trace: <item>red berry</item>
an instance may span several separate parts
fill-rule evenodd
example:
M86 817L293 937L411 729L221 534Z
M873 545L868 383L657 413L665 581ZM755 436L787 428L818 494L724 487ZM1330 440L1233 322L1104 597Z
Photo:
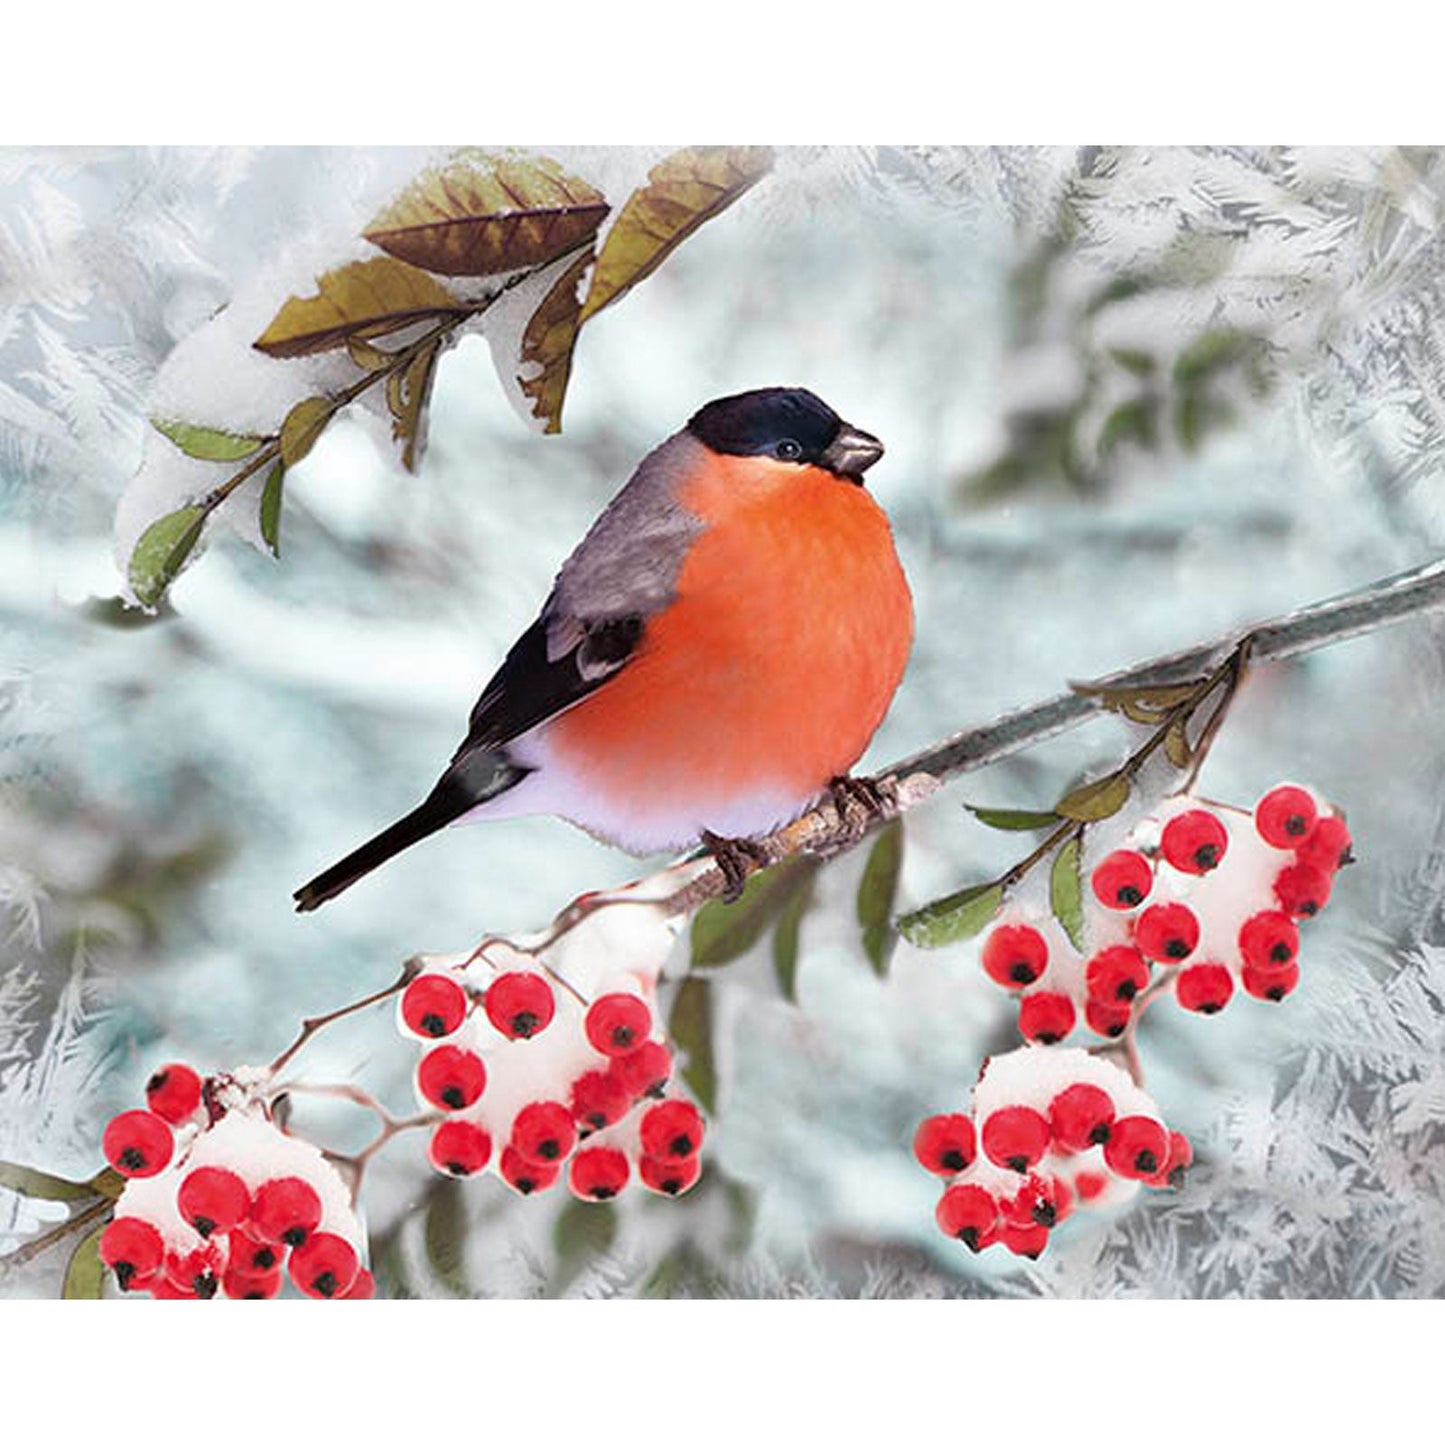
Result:
M213 1298L219 1286L219 1280L224 1271L224 1258L217 1243L213 1240L196 1249L183 1253L168 1252L163 1267L165 1281L177 1290L187 1292L190 1296L206 1299Z
M1108 854L1093 870L1091 882L1095 896L1104 907L1113 910L1128 910L1138 906L1150 892L1153 880L1153 868L1143 854L1131 849L1121 849Z
M1000 1215L1006 1223L1015 1227L1041 1226L1047 1229L1053 1227L1059 1217L1054 1183L1037 1174L1030 1174L1014 1197L1000 1201Z
M483 1059L471 1050L452 1045L441 1045L429 1051L420 1062L417 1075L418 1088L425 1099L437 1107L453 1111L468 1108L480 1098L485 1088L487 1075Z
M467 993L453 977L439 973L425 973L412 980L402 995L401 1010L404 1023L414 1034L424 1038L440 1038L455 1032L465 1019L468 1009Z
M284 1271L278 1266L267 1272L255 1272L243 1271L231 1265L222 1277L221 1288L226 1297L232 1299L272 1299L280 1294L284 1281Z
M1021 1034L1031 1042L1042 1044L1057 1043L1069 1034L1075 1025L1076 1011L1072 1001L1065 993L1042 991L1028 995L1020 1001L1019 1026Z
M621 1119L633 1103L631 1095L609 1069L600 1068L583 1073L573 1084L569 1098L574 1119L583 1135L605 1127Z
M1149 965L1140 951L1132 946L1120 944L1105 948L1091 958L1086 968L1086 983L1091 998L1108 1003L1128 1003L1149 982Z
M561 1164L548 1164L528 1159L515 1148L509 1145L504 1149L499 1162L499 1170L504 1180L515 1190L524 1195L549 1188L556 1183L561 1171Z
M1246 991L1252 996L1262 1000L1278 1002L1291 993L1298 984L1300 976L1298 964L1292 962L1283 966L1273 966L1268 969L1259 969L1247 963L1242 970L1241 981Z
M1351 833L1342 818L1331 815L1319 818L1313 830L1296 850L1297 860L1312 863L1332 875L1341 867L1353 862Z
M230 1234L228 1242L228 1263L230 1271L253 1275L266 1275L281 1269L287 1247L281 1242L263 1238L255 1232L255 1219Z
M1223 824L1214 814L1203 809L1193 809L1172 818L1165 826L1161 838L1161 851L1168 862L1182 872L1199 875L1209 872L1220 863L1228 848L1228 834Z
M1200 938L1200 923L1193 910L1183 903L1172 902L1152 905L1140 914L1134 924L1134 941L1141 953L1147 958L1166 964L1176 964L1189 956L1197 946Z
M610 1057L626 1055L641 1046L652 1029L652 1014L644 1000L634 994L618 992L601 996L592 1003L586 1014L585 1030L588 1041L597 1051Z
M1162 1124L1146 1116L1130 1115L1115 1119L1111 1129L1109 1139L1104 1147L1105 1162L1114 1172L1127 1178L1144 1179L1158 1172L1169 1157L1169 1134Z
M1097 1171L1082 1171L1074 1177L1074 1187L1081 1202L1088 1203L1099 1197L1108 1186L1108 1176Z
M1105 1090L1095 1085L1081 1082L1070 1085L1055 1096L1050 1105L1049 1116L1050 1128L1056 1144L1069 1151L1078 1152L1107 1141L1115 1114L1115 1103Z
M1045 970L1048 960L1048 947L1043 935L1036 929L1026 925L1002 925L993 929L983 945L981 961L988 976L1005 988L1021 988L1035 981Z
M548 980L538 972L515 971L498 975L487 989L484 1002L485 1012L492 1025L509 1038L529 1038L545 1029L555 1016L556 1007L554 993Z
M435 1168L456 1177L465 1177L476 1173L485 1167L491 1157L492 1141L487 1132L475 1124L461 1120L448 1120L434 1129L428 1148L428 1156Z
M992 1243L997 1233L999 1222L999 1207L993 1195L978 1185L956 1184L948 1188L941 1197L935 1211L936 1222L944 1234L960 1240L975 1253Z
M633 1100L648 1094L659 1093L672 1074L673 1064L672 1053L665 1043L652 1039L648 1039L630 1053L613 1057L609 1062L608 1071Z
M1282 910L1294 918L1315 916L1328 902L1332 888L1332 876L1313 863L1297 862L1281 870L1274 883L1274 895Z
M1075 1200L1074 1190L1064 1178L1056 1178L1051 1181L1053 1202L1055 1213L1055 1224L1062 1223L1073 1212Z
M130 1110L114 1117L105 1128L102 1140L103 1152L109 1164L120 1173L128 1177L142 1178L154 1176L168 1165L174 1152L174 1137L170 1128L158 1115L147 1110Z
M1185 966L1177 976L1176 997L1179 1004L1186 1009L1207 1014L1216 1013L1226 1005L1233 993L1233 981L1228 969L1218 962L1203 962Z
M1105 1037L1116 1038L1123 1034L1128 1024L1132 1010L1129 1003L1114 1003L1091 998L1085 1004L1085 1021L1091 1029Z
M620 1149L594 1146L577 1152L572 1158L569 1173L569 1187L578 1198L591 1201L603 1201L614 1197L625 1187L631 1171L626 1156Z
M1279 968L1293 961L1298 951L1298 930L1296 924L1286 913L1276 910L1266 910L1249 917L1242 926L1239 935L1239 949L1244 962L1258 969Z
M641 1146L645 1154L660 1157L684 1158L697 1152L701 1145L705 1125L700 1113L689 1100L675 1099L655 1104L643 1114L640 1129Z
M194 1300L199 1297L195 1290L182 1288L171 1282L163 1273L155 1279L148 1287L153 1298L157 1299L180 1300Z
M1039 1224L1021 1226L1005 1222L1000 1228L998 1239L1012 1253L1037 1260L1048 1243L1048 1228Z
M107 1225L99 1240L99 1252L102 1262L113 1270L121 1289L145 1288L159 1274L165 1257L165 1243L160 1233L150 1221L133 1216L122 1216Z
M340 1298L347 1300L369 1300L374 1298L376 1293L374 1277L369 1269L362 1267L358 1271L355 1279L350 1287Z
M1194 1154L1189 1140L1179 1131L1169 1131L1169 1154L1163 1170L1164 1183L1171 1187L1177 1188L1182 1185L1187 1170L1193 1162Z
M1289 785L1280 785L1264 795L1256 806L1254 817L1257 830L1263 840L1276 848L1294 848L1303 843L1316 822L1317 810L1314 800L1305 790Z
M177 1196L177 1207L182 1216L204 1239L215 1233L224 1235L247 1218L251 1208L250 1192L242 1179L230 1170L212 1166L201 1166L187 1173L180 1184Z
M153 1073L145 1087L148 1108L170 1124L178 1124L194 1113L201 1101L201 1080L199 1074L184 1063L170 1063Z
M963 1171L972 1163L976 1155L976 1137L972 1120L967 1114L936 1114L924 1119L919 1125L913 1138L913 1151L920 1164L929 1171L944 1177Z
M294 1247L300 1245L320 1224L323 1211L319 1195L309 1182L293 1176L284 1176L266 1181L257 1191L252 1206L250 1226L258 1237L270 1243Z
M528 1104L519 1111L512 1126L511 1144L527 1161L548 1165L555 1164L570 1154L577 1141L577 1131L570 1111L562 1104L550 1101L540 1101Z
M993 1112L983 1123L981 1143L984 1153L996 1165L1024 1173L1038 1163L1048 1146L1050 1135L1049 1122L1034 1109L1024 1106L1008 1106Z
M331 1298L344 1296L354 1282L360 1268L360 1263L354 1248L347 1240L333 1233L316 1231L291 1254L288 1271L292 1280L303 1293L316 1298Z
M701 1159L695 1154L684 1158L669 1157L663 1158L652 1155L644 1155L639 1162L638 1169L640 1181L650 1190L672 1196L682 1194L695 1183L701 1173Z

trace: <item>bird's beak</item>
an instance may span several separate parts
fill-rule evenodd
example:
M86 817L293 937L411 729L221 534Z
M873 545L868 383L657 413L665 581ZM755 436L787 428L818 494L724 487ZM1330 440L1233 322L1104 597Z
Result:
M876 437L845 424L821 455L821 460L828 469L841 476L860 482L862 473L884 454L884 447Z

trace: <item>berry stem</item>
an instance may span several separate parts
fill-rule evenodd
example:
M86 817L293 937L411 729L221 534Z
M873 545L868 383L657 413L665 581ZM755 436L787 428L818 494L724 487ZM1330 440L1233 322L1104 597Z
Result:
M64 1238L108 1217L114 1206L114 1201L108 1198L100 1198L72 1215L53 1228L0 1258L0 1274L23 1266Z
M423 964L420 956L413 956L404 963L400 977L390 985L359 1000L328 1013L302 1020L301 1031L291 1045L269 1065L272 1075L279 1073L300 1051L315 1033L332 1023L393 996L405 989L408 983L422 970Z

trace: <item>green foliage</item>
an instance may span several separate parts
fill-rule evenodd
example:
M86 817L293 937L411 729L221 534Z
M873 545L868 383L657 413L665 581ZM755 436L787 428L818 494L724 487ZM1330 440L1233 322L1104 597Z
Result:
M893 925L892 916L902 866L904 833L901 818L895 818L882 829L871 849L859 885L856 903L857 918L862 927L863 946L876 974L886 976L888 959L897 936Z
M105 1226L102 1222L85 1235L73 1251L65 1273L61 1298L72 1299L99 1300L102 1296L106 1271L99 1255L99 1242Z
M669 1016L668 1031L674 1044L686 1054L687 1062L680 1073L703 1111L709 1114L715 1112L717 1077L714 1049L712 1001L710 987L702 977L690 977L680 985Z
M128 574L131 590L139 601L149 607L156 605L176 578L202 536L207 513L203 507L190 505L163 516L147 528L134 549L129 563Z
M1050 875L1050 900L1052 911L1076 949L1082 952L1084 948L1083 929L1083 902L1081 868L1081 844L1076 836L1064 842L1056 852Z
M1003 901L1003 887L997 883L985 883L967 887L903 916L898 921L899 930L910 943L921 948L935 948L976 936L996 915Z

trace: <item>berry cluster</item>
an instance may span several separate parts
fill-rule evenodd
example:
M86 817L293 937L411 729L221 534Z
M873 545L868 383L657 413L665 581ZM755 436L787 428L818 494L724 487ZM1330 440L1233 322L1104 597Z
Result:
M245 1072L205 1081L186 1064L174 1063L156 1072L147 1085L147 1107L113 1117L103 1133L103 1150L111 1166L128 1179L101 1239L99 1253L123 1290L147 1292L158 1298L274 1298L288 1278L302 1294L320 1298L365 1299L374 1294L373 1278L362 1262L363 1235L345 1184L317 1148L280 1130L270 1117L259 1088L266 1074L248 1080Z
M1147 988L1156 980L1183 1008L1208 1015L1224 1008L1239 987L1257 999L1279 1001L1299 983L1299 924L1325 907L1337 869L1350 860L1350 834L1342 818L1301 787L1284 784L1265 794L1251 813L1181 795L1136 824L1123 844L1093 864L1084 890L1083 929L1089 951L1080 953L1054 918L1017 913L993 926L982 942L982 967L995 982L1020 995L1019 1028L1031 1043L1058 1043L1082 1020L1095 1034L1113 1038L1123 1033Z
M694 1105L673 1089L674 1059L651 1006L652 979L630 975L599 979L599 990L588 1003L516 954L498 959L493 953L455 967L433 967L411 980L398 1003L402 1033L427 1044L416 1071L415 1088L422 1103L449 1116L432 1131L428 1156L439 1171L466 1177L492 1167L510 1187L524 1195L549 1189L566 1173L566 1184L578 1198L599 1202L619 1195L635 1175L648 1190L675 1196L689 1189L699 1177L703 1119Z
M977 1252L995 1243L1018 1255L1037 1258L1047 1244L1050 1230L1079 1207L1121 1203L1141 1187L1177 1186L1193 1157L1185 1136L1168 1129L1152 1101L1118 1066L1082 1050L1023 1048L987 1060L974 1090L972 1113L935 1114L920 1123L912 1145L916 1159L946 1184L934 1215L942 1231Z

